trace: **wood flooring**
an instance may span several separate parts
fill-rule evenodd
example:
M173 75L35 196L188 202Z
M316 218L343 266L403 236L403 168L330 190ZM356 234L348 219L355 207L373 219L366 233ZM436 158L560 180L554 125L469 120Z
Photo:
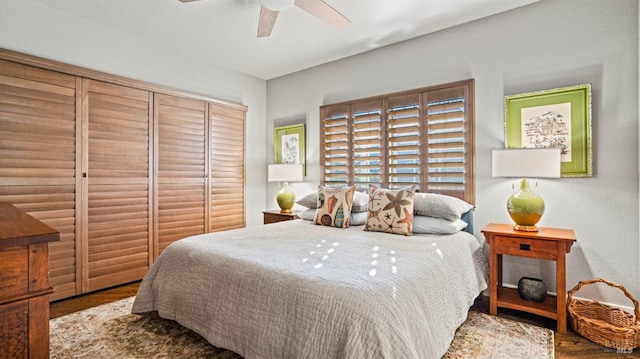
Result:
M615 358L619 359L640 358L640 349L636 349L633 353L618 353L614 350L605 348L578 335L569 328L566 335L562 335L555 332L555 359L571 358L604 359ZM51 303L50 308L52 319L68 314L135 295L139 286L139 282L132 283L59 301ZM555 321L542 317L510 310L500 309L499 316L532 324L548 328L554 330L556 325ZM472 310L488 313L488 298L484 298L473 305Z

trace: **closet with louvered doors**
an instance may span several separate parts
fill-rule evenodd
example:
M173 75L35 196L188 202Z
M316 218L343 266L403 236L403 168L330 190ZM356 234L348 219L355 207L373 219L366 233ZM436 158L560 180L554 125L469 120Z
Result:
M81 226L83 238L87 238L81 252L82 286L83 293L141 279L147 271L151 262L153 207L150 198L152 182L152 121L152 94L147 91L83 78L81 111L82 125L82 151L84 155L82 162L82 202L79 207L83 209Z
M12 204L60 232L61 240L49 244L50 264L50 282L56 291L50 298L54 300L78 294L79 276L75 252L82 246L77 242L76 229L76 217L80 215L76 209L76 199L79 194L76 190L76 166L80 153L75 134L77 130L76 115L76 88L78 84L77 77L0 59L0 201Z
M56 300L142 279L155 257L171 242L191 235L245 226L245 189L244 166L245 106L189 94L143 82L123 78L0 49L0 201L11 203L61 233L61 241L50 244L50 281L55 291L51 299Z
M207 102L162 94L155 94L154 121L157 131L157 173L156 177L157 221L155 258L169 245L179 239L206 232L208 211L207 202L207 175L208 171L207 160Z

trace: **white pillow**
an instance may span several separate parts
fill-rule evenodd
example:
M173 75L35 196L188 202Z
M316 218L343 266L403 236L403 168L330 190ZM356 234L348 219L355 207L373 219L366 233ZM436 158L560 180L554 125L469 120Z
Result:
M313 221L315 218L316 213L316 209L309 208L309 209L304 210L299 216L301 219L309 221Z
M474 208L472 205L458 198L446 195L431 193L416 193L414 197L414 214L421 216L440 218L451 221L454 221L461 218L463 214Z
M436 234L454 234L466 228L469 224L460 219L450 221L439 218L420 216L414 216L413 221L413 233Z
M312 192L314 193L310 193L297 201L295 202L299 205L306 207L310 209L316 209L317 207L317 192ZM314 214L315 216L315 212L314 210Z
M353 226L360 226L365 224L367 220L368 216L368 212L366 211L364 212L358 212L356 213L352 212L350 216L350 225Z
M354 213L367 212L369 198L367 194L362 192L356 191L353 196L353 200L351 212ZM317 209L317 192L313 192L305 196L296 202L299 205L306 207L310 209Z

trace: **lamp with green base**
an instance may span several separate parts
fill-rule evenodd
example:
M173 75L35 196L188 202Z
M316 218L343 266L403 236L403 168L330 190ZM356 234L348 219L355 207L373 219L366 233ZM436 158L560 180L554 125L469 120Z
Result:
M545 203L541 196L531 190L528 178L560 178L561 166L560 150L553 148L539 149L518 149L494 150L492 154L492 177L523 177L518 191L508 198L507 208L514 223L514 230L534 232L538 231L537 224L544 213Z
M268 182L283 182L283 188L278 193L276 197L277 202L280 208L281 208L280 213L291 213L291 210L295 202L295 194L291 189L288 182L298 182L303 180L303 167L299 164L272 164L268 166Z

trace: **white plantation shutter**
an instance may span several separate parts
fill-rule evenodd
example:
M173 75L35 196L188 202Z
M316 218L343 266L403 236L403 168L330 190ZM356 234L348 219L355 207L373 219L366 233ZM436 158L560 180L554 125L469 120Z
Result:
M354 185L365 188L369 183L378 184L390 188L399 188L415 185L418 191L448 194L473 203L475 198L473 179L473 80L404 92L321 107L321 151L322 183L326 185Z
M419 93L411 95L399 96L390 98L388 102L387 119L387 127L388 179L387 184L390 189L399 188L416 185L416 190L420 189L421 182L420 119Z
M349 159L349 123L351 118L350 109L348 106L327 109L322 119L321 130L321 153L323 173L322 171L323 183L326 185L343 185L348 183L350 173L347 169L351 166Z
M468 185L471 180L470 176L472 168L473 152L471 145L472 141L469 120L469 99L465 95L468 91L468 86L454 86L456 87L442 89L426 92L424 98L424 122L426 129L426 140L428 164L428 173L425 191L442 193L459 196L467 190Z
M352 119L352 128L351 132L353 179L351 183L355 184L358 188L366 187L370 184L377 184L381 182L382 147L380 139L382 136L382 101L374 101L355 105L355 110Z

